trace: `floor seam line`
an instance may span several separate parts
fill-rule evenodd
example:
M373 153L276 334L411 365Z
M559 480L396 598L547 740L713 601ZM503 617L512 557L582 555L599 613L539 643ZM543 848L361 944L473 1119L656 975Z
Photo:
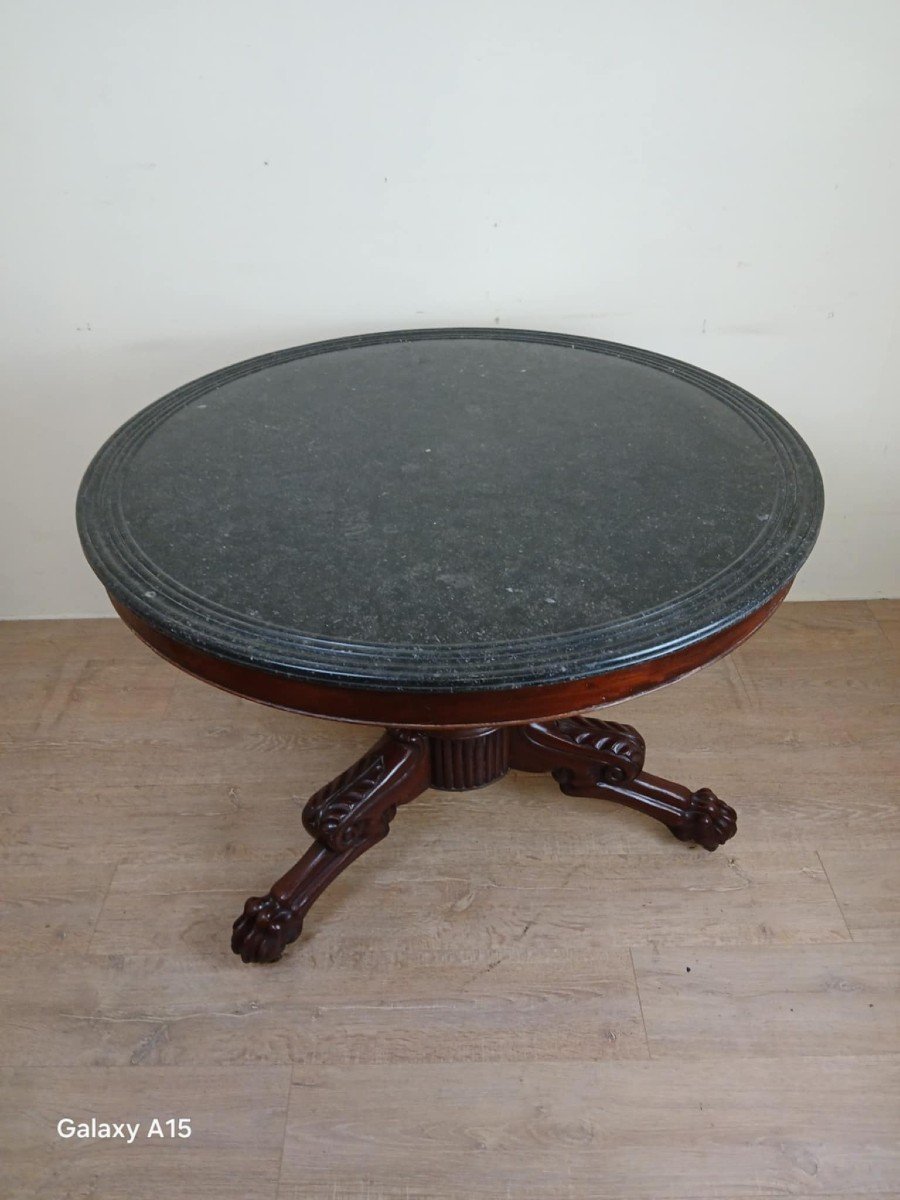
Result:
M632 947L629 946L628 950L639 1008L647 1053L648 1060L653 1060L654 1058L649 1042L649 1038L637 976Z
M283 1171L285 1155L287 1130L289 1117L289 1112L293 1082L294 1064L290 1063L288 1067L287 1092L285 1099L285 1110L282 1137L281 1151L279 1158L278 1171L273 1194L273 1200L277 1200L281 1191L283 1179Z
M92 924L90 932L85 949L86 954L92 953L92 946L95 936L97 927L102 916L108 900L118 871L122 863L123 859L119 859L114 863L112 872L102 900L98 908L97 913Z
M821 866L832 895L848 934L849 940L855 943L855 939L848 923L842 907L838 899L823 859L819 850L814 850L816 856Z

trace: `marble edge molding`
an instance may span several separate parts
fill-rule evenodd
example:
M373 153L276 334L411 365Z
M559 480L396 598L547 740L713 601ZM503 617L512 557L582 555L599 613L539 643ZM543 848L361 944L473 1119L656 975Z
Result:
M738 623L792 581L813 548L821 524L824 501L821 474L808 446L788 422L763 401L726 380L690 364L632 346L564 334L515 329L454 327L445 329L400 330L331 339L260 355L225 367L183 385L142 409L113 433L92 459L80 486L76 509L78 534L89 564L113 597L163 633L221 659L288 677L355 688L450 693L476 689L500 690L588 678L668 655ZM193 593L162 573L143 553L128 528L119 500L130 457L158 424L189 403L228 382L280 364L315 355L375 345L423 340L476 338L540 343L606 354L664 371L707 392L736 412L770 443L782 472L778 506L756 540L740 556L701 587L645 613L598 627L510 640L440 646L339 642L255 621Z

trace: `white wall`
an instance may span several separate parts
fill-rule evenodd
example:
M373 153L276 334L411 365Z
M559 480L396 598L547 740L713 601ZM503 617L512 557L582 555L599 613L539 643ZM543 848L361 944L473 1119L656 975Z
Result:
M252 354L317 338L375 329L467 323L566 330L656 348L730 377L769 401L799 427L820 459L827 490L826 528L794 595L810 598L898 595L896 414L899 366L895 341L900 276L897 53L900 5L896 0L618 0L280 0L8 0L4 3L3 300L0 616L101 614L110 611L77 546L71 509L80 474L99 442L136 409L191 377Z

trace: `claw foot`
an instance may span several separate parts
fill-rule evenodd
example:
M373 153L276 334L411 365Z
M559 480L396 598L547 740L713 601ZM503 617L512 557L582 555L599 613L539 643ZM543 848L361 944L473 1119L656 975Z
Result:
M708 851L713 851L736 834L736 812L707 788L703 788L692 794L690 804L681 823L670 828L672 832L679 840L696 842Z
M279 959L287 945L299 937L302 927L302 915L293 912L270 894L264 897L253 897L247 900L242 915L234 922L231 946L234 953L239 955L243 962L270 963Z

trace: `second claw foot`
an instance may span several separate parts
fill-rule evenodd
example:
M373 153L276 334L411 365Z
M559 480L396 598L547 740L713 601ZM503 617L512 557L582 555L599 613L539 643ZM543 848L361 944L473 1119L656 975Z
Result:
M680 823L670 827L672 832L679 840L694 842L711 852L734 836L737 828L735 811L708 789L704 788L692 794L690 806Z
M246 963L272 963L279 959L287 945L298 938L302 929L302 916L291 911L270 894L264 897L253 897L247 900L242 915L234 922L231 949Z

